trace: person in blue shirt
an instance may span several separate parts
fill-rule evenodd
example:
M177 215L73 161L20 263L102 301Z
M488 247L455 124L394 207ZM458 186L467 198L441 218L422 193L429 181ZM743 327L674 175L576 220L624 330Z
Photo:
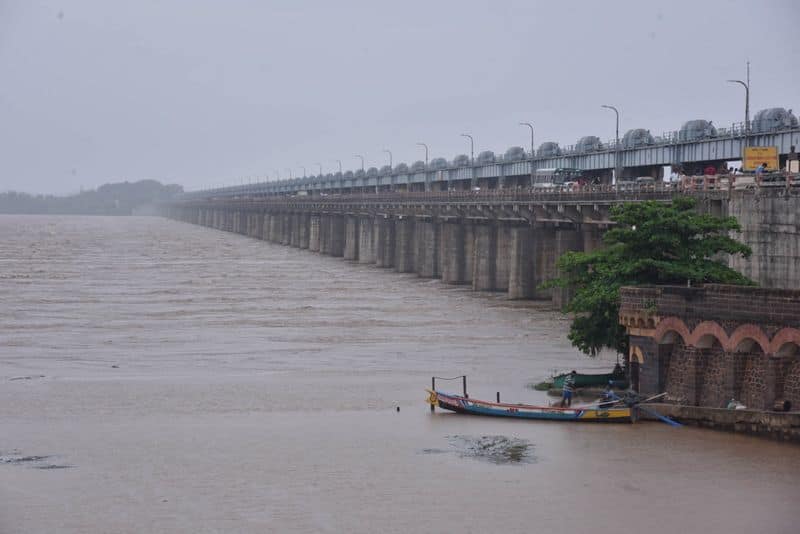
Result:
M575 385L576 370L572 370L571 373L566 376L563 383L562 394L562 407L571 407L572 396L573 396Z
M767 164L765 163L760 164L755 170L755 179L757 183L760 183L764 173L766 170Z

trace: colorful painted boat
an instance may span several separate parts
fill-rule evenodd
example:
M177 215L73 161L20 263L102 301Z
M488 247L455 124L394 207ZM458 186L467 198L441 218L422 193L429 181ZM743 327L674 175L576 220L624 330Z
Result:
M428 401L431 405L436 405L443 409L465 414L505 417L523 419L566 421L620 422L631 422L631 408L626 406L603 408L595 405L583 407L578 406L566 408L520 404L513 404L489 402L446 393L440 391L428 390L430 395Z

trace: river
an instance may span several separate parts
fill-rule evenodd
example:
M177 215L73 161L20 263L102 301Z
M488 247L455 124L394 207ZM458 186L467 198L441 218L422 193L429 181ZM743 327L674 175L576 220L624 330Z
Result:
M210 229L157 218L0 216L0 531L4 533L272 532L439 533L621 532L796 533L800 519L800 448L761 439L653 423L604 425L506 421L430 411L424 401L431 376L467 375L470 396L514 402L547 402L546 395L526 387L556 370L610 368L614 359L591 360L578 355L565 338L569 322L540 303L506 301L502 295L482 293ZM445 387L459 391L459 381Z

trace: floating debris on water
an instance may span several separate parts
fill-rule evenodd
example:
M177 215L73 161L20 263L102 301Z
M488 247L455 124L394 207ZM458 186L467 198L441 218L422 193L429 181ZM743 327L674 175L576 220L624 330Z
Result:
M0 454L0 464L26 465L32 468L44 470L63 469L67 469L75 467L74 465L47 462L55 457L48 455L23 455L19 450L15 449L11 454Z
M533 453L534 445L527 440L502 436L465 436L456 435L447 437L451 446L455 448L460 456L486 461L499 465L510 464L534 463L537 459Z
M27 456L11 455L9 456L0 456L0 463L15 464L19 463L38 462L48 459L51 456Z
M71 465L49 464L44 464L42 465L37 465L33 466L34 468L43 470L58 469L67 469L75 467Z

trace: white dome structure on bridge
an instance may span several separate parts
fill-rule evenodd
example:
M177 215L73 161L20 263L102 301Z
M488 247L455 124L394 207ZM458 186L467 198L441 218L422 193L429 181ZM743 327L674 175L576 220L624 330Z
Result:
M798 128L798 118L793 114L791 109L787 110L783 108L778 107L761 110L757 112L751 122L751 130L754 132L766 132L783 129L794 128Z

